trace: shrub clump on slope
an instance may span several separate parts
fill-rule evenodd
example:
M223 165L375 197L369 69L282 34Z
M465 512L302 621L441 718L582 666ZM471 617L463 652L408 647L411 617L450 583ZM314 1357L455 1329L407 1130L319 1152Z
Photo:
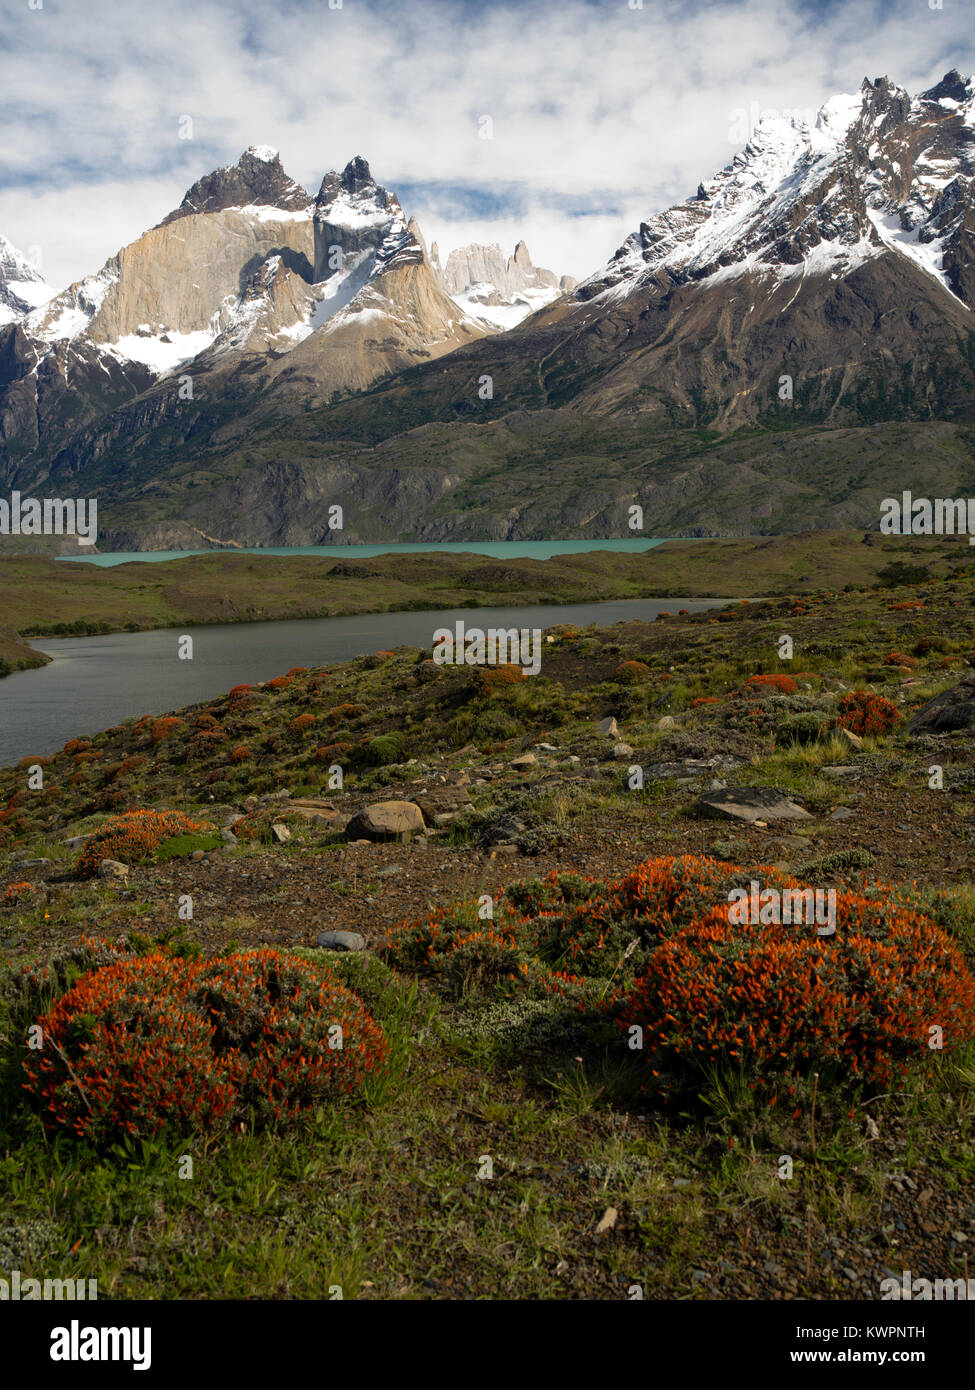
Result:
M761 889L802 890L813 886L766 866L747 869L703 856L652 858L615 883L605 884L575 875L559 875L512 886L496 897L494 922L477 922L477 905L458 905L389 931L381 949L395 965L427 971L447 984L488 981L499 995L559 993L586 1009L609 1011L626 1031L639 1024L652 1073L676 1073L702 1063L727 1062L763 1075L811 1065L879 1083L927 1054L931 1027L939 1027L945 1051L975 1037L975 982L947 932L886 885L837 890L835 934L820 936L815 923L742 923L730 921L728 892L757 880Z
M263 948L206 961L181 958L160 950L116 959L81 976L39 1020L43 1046L24 1057L25 1088L40 1105L46 1125L100 1142L123 1136L142 1137L172 1126L182 1133L219 1130L236 1123L286 1121L323 1102L357 1092L368 1074L384 1066L388 1050L384 1035L359 998L341 985L326 966L289 953Z
M127 812L110 818L97 828L82 849L76 864L76 871L80 877L89 877L97 873L100 862L106 858L132 862L143 859L166 840L178 835L195 833L214 829L210 822L195 822L180 811L163 812L147 809Z

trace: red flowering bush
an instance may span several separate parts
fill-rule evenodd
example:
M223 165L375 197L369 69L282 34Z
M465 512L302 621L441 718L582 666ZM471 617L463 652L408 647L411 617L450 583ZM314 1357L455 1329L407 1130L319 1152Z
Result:
M177 728L184 727L182 719L171 716L158 719L153 723L151 731L151 741L153 746L157 746L172 735Z
M252 755L250 749L245 745L239 745L232 750L231 757L231 763L239 763L249 759Z
M288 1120L321 1103L359 1090L366 1076L384 1065L388 1049L381 1030L357 997L342 987L327 968L288 953L264 948L206 962L156 952L107 964L81 977L39 1021L45 1046L24 1058L25 1088L38 1102L48 1128L65 1128L98 1142L122 1136L143 1137L171 1127L182 1133L217 1130L236 1122Z
M346 757L354 751L354 745L348 742L340 741L316 748L315 755L316 760L332 763Z
M731 920L729 893L757 882L759 893L809 892L809 886L769 866L748 868L703 857L653 858L609 885L569 873L511 886L495 897L495 921L479 924L473 904L459 904L389 929L379 949L400 968L431 971L442 982L463 992L476 981L504 994L547 991L573 996L578 1006L609 1010L624 1028L642 1025L653 1066L678 1077L684 1064L719 1061L745 1063L760 1074L812 1064L881 1083L914 1058L927 1056L928 1028L939 1024L947 1048L975 1038L975 982L947 933L891 888L837 889L835 934L819 936L816 923L743 923Z
M510 663L503 663L495 666L483 666L476 669L474 675L474 690L479 697L488 697L508 690L526 679L520 666Z
M166 840L179 834L194 833L213 828L208 822L195 822L179 811L161 812L149 809L128 812L108 820L97 828L82 849L76 864L76 872L81 877L90 877L96 873L100 862L107 858L133 862L144 858Z
M730 924L727 905L717 906L660 944L621 1011L621 1025L641 1024L653 1048L669 1059L748 1061L760 1074L806 1066L835 1067L878 1084L886 1084L893 1072L902 1073L910 1060L926 1056L930 1025L940 1025L945 1047L956 1047L975 1034L975 983L947 935L932 922L891 902L881 905L841 891L838 895L836 935L823 938L807 925L755 924L744 927Z
M113 775L115 779L125 776L137 770L138 768L148 764L149 759L143 755L135 754L127 757L119 764Z
M762 693L766 691L772 691L782 694L791 694L796 693L798 688L795 681L791 676L784 674L760 674L749 677L745 688L748 693Z
M293 677L287 675L274 678L267 682L268 688L276 691L288 688L292 682Z
M290 721L289 728L292 733L298 734L302 734L315 723L315 716L311 713L304 713Z
M613 679L622 684L639 684L649 679L651 675L651 669L647 664L637 660L625 660L618 665L613 674Z
M894 704L883 697L866 691L860 690L848 694L839 701L834 725L845 728L860 737L887 735L901 719L900 713Z
M711 704L719 703L719 699L716 697L700 697L691 701L691 707L693 708Z
M915 667L917 664L916 660L909 656L902 653L893 652L884 658L883 665L888 666L898 666Z
M22 881L13 883L7 885L4 894L4 903L11 904L37 891L33 885L27 881Z

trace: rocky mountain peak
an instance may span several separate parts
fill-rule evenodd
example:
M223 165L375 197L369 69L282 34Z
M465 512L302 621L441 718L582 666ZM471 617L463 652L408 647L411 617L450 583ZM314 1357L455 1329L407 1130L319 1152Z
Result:
M964 78L954 67L943 76L940 82L934 87L920 94L921 101L939 102L945 99L951 101L962 103L966 102L973 94L971 78Z
M906 257L965 305L975 305L975 248L973 244L971 194L975 164L972 84L954 71L918 100L885 76L864 80L857 94L835 96L822 105L812 125L793 114L761 121L744 149L719 173L699 185L695 196L647 219L622 246L607 268L578 287L581 300L607 294L623 297L640 284L652 297L678 285L740 275L788 278L799 272L846 276L868 261L891 253Z
M0 235L0 325L15 321L23 317L33 309L50 299L53 292L33 265L4 237Z
M178 208L169 214L160 225L166 225L185 216L218 212L229 208L272 207L287 212L311 212L312 200L308 192L288 176L282 166L278 152L269 146L255 145L245 150L236 163L214 171L197 181L187 192Z

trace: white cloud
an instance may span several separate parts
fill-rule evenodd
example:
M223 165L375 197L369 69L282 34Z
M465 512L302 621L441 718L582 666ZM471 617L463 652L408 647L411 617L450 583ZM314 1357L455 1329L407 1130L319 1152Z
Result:
M274 144L291 174L314 189L324 171L361 152L382 181L463 185L516 194L522 214L446 216L435 191L415 190L410 202L428 239L439 239L443 251L471 239L499 241L506 251L523 234L537 263L582 277L602 262L645 215L686 194L732 155L729 128L735 107L816 107L828 96L883 73L914 91L930 85L950 66L973 70L975 50L964 5L933 12L919 0L847 0L827 10L814 1L737 0L699 5L650 0L634 11L624 1L496 4L346 0L338 11L317 0L266 5L265 0L129 0L46 0L43 10L8 10L0 66L0 99L5 135L0 163L0 230L20 247L42 246L45 274L58 286L89 272L175 205L191 182L254 143ZM478 139L478 117L494 119L494 139ZM192 117L194 140L179 139L180 117ZM560 216L552 207L566 206L587 216Z

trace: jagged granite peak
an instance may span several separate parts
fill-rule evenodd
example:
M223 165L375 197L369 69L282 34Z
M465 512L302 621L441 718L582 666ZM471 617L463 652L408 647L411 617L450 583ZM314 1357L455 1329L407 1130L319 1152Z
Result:
M282 166L278 151L268 146L250 146L240 157L236 164L213 171L196 182L187 192L181 204L162 221L163 226L186 216L219 212L229 208L266 207L293 213L310 213L314 202L307 191L287 175Z
M0 234L0 325L17 321L51 298L53 291L33 265L5 238Z
M516 325L529 315L556 300L566 287L553 272L533 265L525 240L518 240L511 257L506 259L499 244L472 244L452 250L441 268L438 255L431 259L446 291L462 309L497 328L507 329Z

